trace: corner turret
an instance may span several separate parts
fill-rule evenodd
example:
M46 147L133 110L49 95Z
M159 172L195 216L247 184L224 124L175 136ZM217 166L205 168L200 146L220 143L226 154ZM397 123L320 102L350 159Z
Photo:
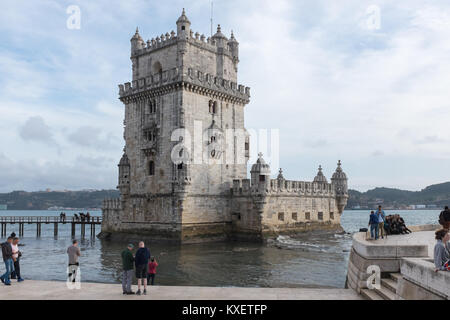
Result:
M322 171L322 169L321 165L319 165L318 172L315 178L314 177L314 182L322 183L326 183L328 182Z
M341 162L339 159L337 168L331 179L336 195L336 197L338 204L339 213L342 214L343 211L347 203L348 197L348 188L347 177L345 173L343 171L341 167Z
M251 174L251 185L256 188L263 187L262 189L267 189L264 187L270 185L270 174L271 176L270 165L266 164L263 158L263 154L259 152L258 156L259 156L257 161L256 162L252 167L250 172Z
M191 23L187 17L185 13L184 7L181 15L178 19L176 23L177 25L177 37L180 39L185 40L189 38L191 33L190 29Z
M234 36L233 31L231 31L231 36L229 41L228 42L228 46L233 58L234 67L235 67L237 73L237 66L239 62L239 44L237 40L236 40Z
M213 35L212 39L216 41L216 44L218 48L223 48L228 44L228 40L226 36L221 32L221 28L220 23L217 28L217 31L215 35Z
M124 153L118 165L119 171L119 180L117 188L119 189L122 197L128 195L130 190L130 164L128 156Z
M145 47L145 43L141 36L140 36L138 28L136 28L136 31L134 35L131 39L130 41L131 43L131 54L134 55L134 53L138 50L142 49Z

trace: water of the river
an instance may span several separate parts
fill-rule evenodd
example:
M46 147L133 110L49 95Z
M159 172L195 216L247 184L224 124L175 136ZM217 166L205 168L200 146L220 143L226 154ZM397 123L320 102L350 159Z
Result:
M218 243L188 245L148 244L152 255L156 257L159 264L157 272L156 283L162 285L270 287L344 287L348 257L351 246L351 234L340 235L331 233L316 232L303 234L295 238L281 236L275 241L264 245L244 242ZM41 237L36 239L36 225L26 225L21 250L23 254L21 261L22 276L26 279L51 280L65 280L67 261L66 249L71 243L70 224L60 225L58 238L53 237L53 224L43 225ZM126 244L113 243L89 237L90 231L86 228L86 239L80 241L82 256L80 260L82 281L112 283L119 282L121 270L120 254ZM416 210L414 211L395 211L405 219L407 225L436 224L439 213L437 210ZM367 225L369 215L367 211L345 211L340 221L346 232L352 233ZM0 216L59 215L60 211L0 211ZM18 232L18 225L8 225L7 233ZM0 263L0 272L4 273L4 264ZM91 212L94 217L102 212ZM77 237L81 234L77 227ZM73 213L66 211L68 217Z

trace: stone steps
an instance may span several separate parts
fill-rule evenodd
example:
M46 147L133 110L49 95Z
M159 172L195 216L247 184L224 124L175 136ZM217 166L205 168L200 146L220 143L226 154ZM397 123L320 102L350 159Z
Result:
M396 281L389 278L385 279L381 279L381 285L386 288L390 290L391 292L395 294L397 289L397 283Z
M402 279L402 275L399 273L390 273L390 278L396 282L397 284L399 280Z
M382 284L380 288L381 289L374 289L375 292L384 300L395 300L396 296L391 290L387 288Z
M398 280L402 277L400 273L391 273L388 278L381 279L381 285L380 289L376 289L372 290L368 289L361 289L361 295L365 298L369 300L396 300L396 293Z
M361 289L361 294L365 299L370 300L385 300L373 290L367 289Z

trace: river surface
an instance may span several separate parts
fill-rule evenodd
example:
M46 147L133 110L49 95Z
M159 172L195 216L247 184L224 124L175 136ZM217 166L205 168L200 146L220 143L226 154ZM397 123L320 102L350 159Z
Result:
M153 243L147 243L152 255L156 257L159 265L155 282L160 285L265 287L344 287L349 253L351 246L351 234L368 225L369 211L350 210L343 213L341 223L347 234L338 234L323 232L306 233L294 238L280 235L277 240L264 244L241 242L180 245ZM53 224L43 225L40 239L36 237L36 226L26 224L22 244L21 272L24 279L49 280L65 280L67 261L66 249L71 243L70 224L59 225L59 234L56 239L53 234ZM89 282L116 283L120 282L121 264L120 253L127 244L113 243L108 241L90 238L90 229L86 227L86 238L79 241L82 254L80 261L81 267L81 280ZM387 214L394 213L400 214L408 225L436 224L440 210L415 210L413 211L386 211ZM11 211L0 211L0 216L59 216L59 211ZM8 225L7 233L18 232L18 225ZM102 216L100 211L90 212L92 216ZM0 272L4 273L4 265L0 263ZM75 236L80 237L79 225ZM68 217L74 212L66 211ZM101 228L97 225L97 234Z

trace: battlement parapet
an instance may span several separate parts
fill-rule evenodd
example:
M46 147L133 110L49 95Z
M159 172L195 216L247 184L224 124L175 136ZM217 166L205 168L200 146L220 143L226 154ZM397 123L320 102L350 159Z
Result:
M335 191L333 186L331 183L317 182L295 181L287 180L271 179L270 184L269 193L286 194L312 195L316 196L320 195L325 196L335 196Z
M169 34L169 32L148 40L146 43L142 42L141 47L136 49L132 53L132 57L148 54L157 50L176 44L180 41L186 41L190 44L198 47L205 50L210 51L216 54L223 54L233 58L233 54L231 49L227 44L227 47L217 47L217 41L211 38L197 32L190 31L190 35L188 38L184 39L177 37L176 33L172 30Z
M336 193L334 187L331 183L305 182L306 181L291 181L287 180L271 179L268 184L263 184L251 185L249 179L237 180L233 180L232 195L251 195L263 193L269 195L287 195L310 196L316 196L335 197Z
M243 101L244 103L248 103L250 98L250 88L236 83L195 69L189 68L183 73L177 68L166 70L161 73L157 73L152 75L119 85L119 95L121 99L136 94L150 90L159 88L164 85L176 84L181 82L186 84L189 87L193 87L198 86L204 89L220 93L226 95L232 96Z

